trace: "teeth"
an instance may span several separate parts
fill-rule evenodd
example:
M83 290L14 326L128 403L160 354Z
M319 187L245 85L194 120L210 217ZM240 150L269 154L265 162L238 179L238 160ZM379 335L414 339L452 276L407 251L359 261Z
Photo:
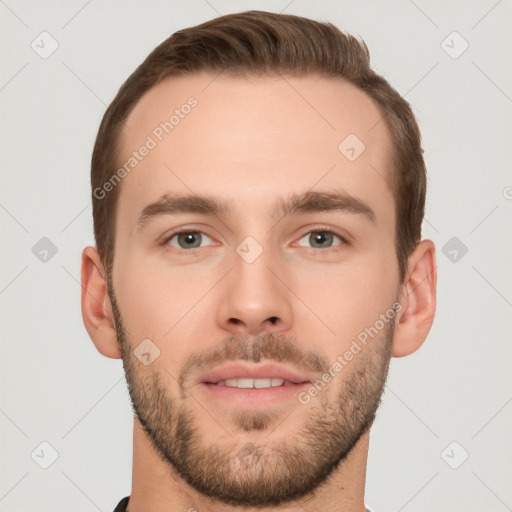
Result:
M253 387L256 388L265 388L272 387L271 383L272 379L268 378L264 379L257 379L253 380ZM252 379L248 379L246 380L250 380Z
M249 378L236 378L234 379L228 379L224 381L217 382L217 385L221 385L231 387L235 387L243 389L249 389L253 388L260 389L274 387L278 387L284 385L292 385L293 383L282 379L272 378L251 379Z

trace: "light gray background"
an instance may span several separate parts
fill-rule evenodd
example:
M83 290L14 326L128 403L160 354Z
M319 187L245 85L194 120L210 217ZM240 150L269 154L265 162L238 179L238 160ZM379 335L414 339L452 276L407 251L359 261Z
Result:
M328 20L365 40L371 51L373 64L412 104L422 130L429 177L428 206L423 235L436 243L439 273L437 318L427 341L416 354L392 361L388 386L373 430L368 466L366 503L377 512L450 511L512 511L512 454L511 311L512 307L510 218L512 206L511 144L512 78L510 63L512 7L510 0L460 1L231 1L219 0L169 1L28 1L0 0L1 76L1 162L0 209L2 258L0 283L1 347L0 430L0 511L110 511L131 489L132 415L120 360L105 359L96 351L83 326L80 309L80 255L84 246L93 244L89 175L92 147L102 115L123 81L155 46L175 31L226 13L256 8ZM58 49L45 60L30 47L45 30L58 42ZM44 263L31 250L45 236L56 245L58 252ZM51 450L39 444L46 440L59 454L48 470L39 466L50 461ZM466 255L450 246L442 249L454 236L469 249ZM463 43L453 32L457 31L470 47L455 59ZM470 456L457 470L450 467L460 464L466 451Z

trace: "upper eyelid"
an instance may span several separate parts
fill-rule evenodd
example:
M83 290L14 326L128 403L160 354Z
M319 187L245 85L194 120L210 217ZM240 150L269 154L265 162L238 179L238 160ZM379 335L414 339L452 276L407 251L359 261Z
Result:
M339 236L343 236L341 233L345 231L341 228L331 227L327 225L323 225L319 225L314 227L313 228L309 227L304 231L302 236L311 232L330 232Z

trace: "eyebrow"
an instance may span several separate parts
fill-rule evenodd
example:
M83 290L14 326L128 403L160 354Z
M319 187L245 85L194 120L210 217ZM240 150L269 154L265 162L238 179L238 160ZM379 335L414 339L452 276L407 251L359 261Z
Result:
M271 214L273 218L284 217L288 215L334 211L344 212L359 215L376 225L376 215L374 211L366 202L351 195L341 192L323 192L309 191L301 194L292 194L285 198L278 198L272 207ZM193 213L211 216L227 216L232 210L227 202L217 197L209 195L182 195L164 194L156 201L145 206L137 222L137 229L142 230L151 220L161 216L185 213Z

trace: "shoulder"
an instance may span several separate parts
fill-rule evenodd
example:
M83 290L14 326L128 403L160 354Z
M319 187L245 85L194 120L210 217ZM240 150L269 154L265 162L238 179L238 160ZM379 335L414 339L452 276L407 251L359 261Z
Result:
M113 512L126 512L126 510L129 500L129 496L127 496L120 501L117 506L114 510Z

